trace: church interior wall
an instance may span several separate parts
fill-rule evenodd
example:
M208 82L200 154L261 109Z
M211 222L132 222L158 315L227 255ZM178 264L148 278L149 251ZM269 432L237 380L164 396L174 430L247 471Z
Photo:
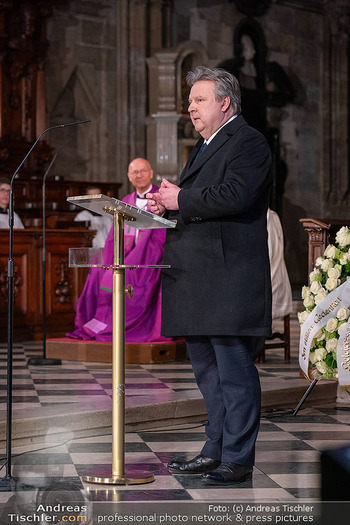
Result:
M280 154L285 170L285 181L280 214L285 233L287 266L292 282L298 284L307 281L307 237L298 221L302 217L338 216L338 212L345 212L339 200L324 202L325 182L332 176L329 158L332 137L326 129L328 112L329 60L324 59L329 52L328 17L323 0L271 0L263 15L249 17L238 8L236 2L227 0L147 0L105 0L85 2L73 0L56 8L49 21L47 34L50 46L46 67L47 105L48 118L56 122L63 117L91 118L90 131L77 131L71 149L67 148L57 167L73 178L120 182L124 184L120 194L126 194L129 188L125 180L128 161L135 156L144 156L153 144L147 144L146 121L148 114L148 73L146 59L154 55L156 44L165 39L159 35L168 34L168 45L173 49L186 40L200 42L208 53L208 66L215 66L233 56L235 27L246 18L253 18L261 28L266 42L266 60L278 63L288 76L296 90L294 100L279 107L267 107L268 124L278 127L280 134ZM152 8L154 13L160 9L170 9L170 27L164 27L165 17L153 18L152 36L149 31ZM57 148L56 138L51 137L51 145ZM347 181L348 173L339 178ZM348 154L343 148L340 155Z

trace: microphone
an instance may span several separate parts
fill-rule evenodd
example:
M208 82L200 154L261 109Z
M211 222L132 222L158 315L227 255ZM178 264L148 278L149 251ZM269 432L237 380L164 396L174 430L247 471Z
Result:
M11 449L12 427L12 371L13 349L13 307L14 283L13 239L14 212L13 205L13 183L17 174L43 135L52 130L86 123L91 121L89 120L79 121L52 126L44 130L35 141L13 174L10 180L9 209L9 247L8 270L8 328L7 363L7 417L6 440L6 476L0 479L0 491L11 491L11 483L13 479L11 473Z
M46 179L59 153L72 139L68 139L57 150L45 172L42 183L42 310L42 330L43 350L43 354L41 358L33 357L29 358L27 362L28 366L32 365L36 366L59 365L62 363L61 359L55 358L46 358L46 335L47 331L46 314Z

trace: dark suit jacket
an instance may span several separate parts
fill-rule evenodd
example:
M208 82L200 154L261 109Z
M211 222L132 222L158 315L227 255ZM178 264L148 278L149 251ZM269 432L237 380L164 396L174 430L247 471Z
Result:
M271 330L271 290L266 221L270 180L269 171L271 156L266 140L259 132L248 126L242 116L238 116L218 133L199 157L194 159L204 139L199 141L192 152L180 178L179 211L169 213L169 219L177 219L177 227L167 233L163 264L171 264L171 269L163 271L162 293L163 297L162 322L162 334L166 336L204 335L267 336Z

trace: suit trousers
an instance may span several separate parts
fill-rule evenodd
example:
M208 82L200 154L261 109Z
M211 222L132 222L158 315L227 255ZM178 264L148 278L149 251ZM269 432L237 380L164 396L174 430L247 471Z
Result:
M197 383L204 399L208 415L208 421L206 427L206 432L208 439L201 452L206 457L225 462L230 462L253 467L255 456L255 444L259 429L261 405L261 391L259 375L254 363L255 358L263 346L265 338L249 336L240 337L230 336L190 336L186 338L187 349Z

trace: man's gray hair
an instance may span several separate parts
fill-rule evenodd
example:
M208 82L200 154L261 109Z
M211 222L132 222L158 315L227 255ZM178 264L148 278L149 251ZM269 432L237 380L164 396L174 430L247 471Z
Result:
M241 92L239 83L235 76L221 68L209 68L202 66L198 66L193 71L189 71L186 76L186 81L189 87L192 87L197 81L210 81L214 82L215 88L214 88L216 100L220 101L224 97L229 96L231 103L236 115L241 113Z

